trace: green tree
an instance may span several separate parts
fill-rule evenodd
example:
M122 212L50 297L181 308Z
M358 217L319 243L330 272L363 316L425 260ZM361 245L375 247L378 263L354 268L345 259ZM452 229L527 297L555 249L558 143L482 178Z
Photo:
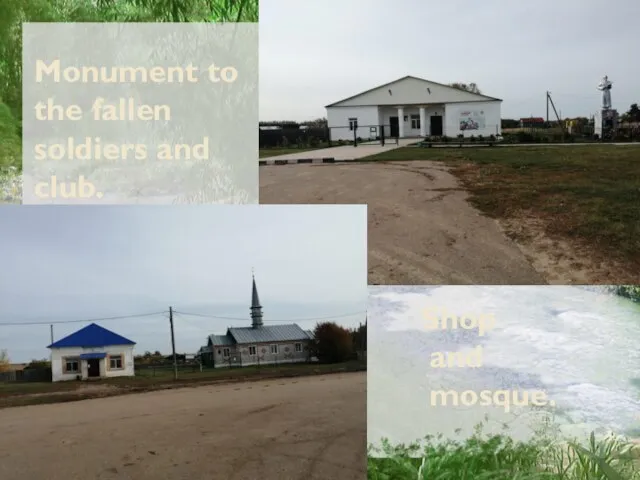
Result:
M103 11L117 16L136 15L140 16L148 21L163 22L258 22L258 0L97 0L96 5Z
M51 366L49 359L44 358L42 359L32 359L30 363L26 366L29 368L46 368Z
M633 103L630 107L629 111L624 114L624 120L631 122L640 122L640 108L637 103Z
M347 329L338 325L333 322L325 322L317 324L314 330L314 341L311 347L313 353L321 363L336 363L348 360L353 355L353 342L351 332Z
M0 103L0 167L15 165L19 163L21 159L21 146L20 125L19 121L13 114L9 106L4 103Z
M453 82L448 85L454 88L472 93L478 94L482 94L476 83L471 83Z
M8 165L21 166L21 147L16 147L16 132L21 145L22 91L22 26L24 22L258 22L258 0L0 0L0 168Z
M318 118L311 121L304 122L301 124L311 127L327 127L328 123L327 119L325 118Z
M285 120L283 121L260 121L259 124L261 126L275 126L283 128L299 128L300 124L298 122L294 121Z

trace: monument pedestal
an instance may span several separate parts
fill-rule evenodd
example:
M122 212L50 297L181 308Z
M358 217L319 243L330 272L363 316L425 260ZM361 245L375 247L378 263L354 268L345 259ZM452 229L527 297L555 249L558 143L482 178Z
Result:
M599 138L603 140L607 139L611 139L615 137L615 133L618 125L618 112L614 109L602 109L594 115L594 135L598 135Z

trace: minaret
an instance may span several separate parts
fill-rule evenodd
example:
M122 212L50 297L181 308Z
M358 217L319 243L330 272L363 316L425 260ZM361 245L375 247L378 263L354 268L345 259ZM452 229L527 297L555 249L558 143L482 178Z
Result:
M258 328L263 326L262 317L262 308L259 300L258 293L255 280L255 276L252 275L253 280L252 285L252 302L250 310L251 310L252 326L254 328Z

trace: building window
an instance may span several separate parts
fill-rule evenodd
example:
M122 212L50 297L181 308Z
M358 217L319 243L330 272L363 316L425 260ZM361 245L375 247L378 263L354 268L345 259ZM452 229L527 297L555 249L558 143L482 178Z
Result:
M223 351L223 357L227 358L228 357L230 356L230 349L228 348L224 348Z
M117 356L110 356L109 359L109 365L111 370L116 370L124 368L123 367L123 363L121 354Z
M254 346L250 346L249 349L249 355L254 356L256 355L256 347Z
M79 373L80 371L80 364L79 359L70 358L68 359L64 359L64 373Z
M295 346L295 352L301 352L302 350L302 344L300 343L296 343Z
M421 128L420 121L420 116L418 115L411 115L411 128L414 129L419 129Z
M357 118L349 118L349 130L352 131L356 129L357 127Z
M270 346L271 354L278 354L278 345L272 345Z

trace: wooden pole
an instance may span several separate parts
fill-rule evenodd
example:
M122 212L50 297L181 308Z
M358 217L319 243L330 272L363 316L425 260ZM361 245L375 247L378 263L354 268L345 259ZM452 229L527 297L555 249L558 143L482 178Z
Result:
M174 380L177 380L178 378L177 360L175 346L174 326L173 317L173 311L171 305L169 308L169 315L171 335L172 351L173 356L174 376Z
M54 339L53 324L50 324L50 336L51 344L55 343L54 342ZM52 364L53 356L53 350L51 350L50 353L50 365Z
M547 127L549 124L549 93L547 90L546 95L546 117Z

